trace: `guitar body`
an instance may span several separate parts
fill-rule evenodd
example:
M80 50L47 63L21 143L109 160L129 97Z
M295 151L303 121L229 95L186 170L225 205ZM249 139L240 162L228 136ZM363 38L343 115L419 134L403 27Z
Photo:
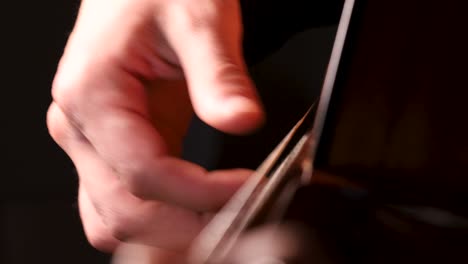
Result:
M250 247L241 246L243 240L239 238L231 257L240 255L253 256L251 251L269 252L274 256L279 243L293 243L294 239L273 239L282 226L301 230L296 237L299 245L293 251L296 257L286 256L282 263L468 263L468 129L466 101L468 97L466 67L468 43L462 32L466 32L461 3L446 3L395 1L348 0L345 4L312 129L316 137L316 148L311 152L314 165L313 181L297 190L281 220L269 234L270 240L258 238L256 243L248 242ZM245 235L269 226L270 222L266 221L244 231Z

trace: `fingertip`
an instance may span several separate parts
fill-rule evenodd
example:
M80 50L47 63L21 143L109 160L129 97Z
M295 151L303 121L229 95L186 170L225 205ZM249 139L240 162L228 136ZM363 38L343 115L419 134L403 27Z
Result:
M262 125L264 121L264 115L263 110L259 102L250 98L239 96L235 96L228 99L220 109L220 115L219 126L223 131L235 134L244 134L252 131Z
M265 120L265 117L262 105L260 104L258 100L242 96L232 96L223 100L219 100L210 107L207 105L202 106L200 110L197 113L201 119L209 125L223 132L227 133L240 135L252 132L263 124Z

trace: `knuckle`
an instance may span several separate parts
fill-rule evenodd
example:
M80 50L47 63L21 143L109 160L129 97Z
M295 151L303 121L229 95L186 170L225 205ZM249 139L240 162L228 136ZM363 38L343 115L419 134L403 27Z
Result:
M71 58L77 56L73 54L73 56L65 54L62 58L52 83L51 92L53 101L60 109L66 117L70 125L80 131L83 131L83 124L86 113L90 111L86 109L92 104L93 90L94 86L92 80L95 79L96 74L94 69L101 66L86 55L79 58Z
M137 228L141 226L138 222L137 218L128 214L122 213L113 213L103 217L103 221L108 229L110 235L114 238L120 241L126 241L130 239L135 236Z
M90 245L99 250L107 252L112 252L116 247L118 243L115 238L110 235L107 231L101 230L95 230L92 232L86 233L86 237Z
M52 83L52 97L54 101L63 109L68 112L73 110L75 104L74 101L79 97L80 88L79 81L80 77L77 75L63 63L61 63Z
M247 74L246 70L241 67L241 62L237 61L227 60L227 59L219 64L215 71L214 78L214 82L218 83L229 84L224 86L226 90L223 91L230 94L236 94L245 96L252 97L254 92L253 84Z
M123 203L116 202L115 200L108 200L100 201L94 200L92 203L94 211L97 217L93 217L92 215L86 213L85 203L81 202L81 217L87 237L90 243L96 243L98 246L102 244L106 245L110 240L124 241L132 237L135 232L135 228L139 226L137 223L138 219L136 215L131 213L133 208L129 208ZM112 195L118 195L117 193Z
M91 95L89 94L94 90L93 80L96 79L96 68L104 69L103 68L104 63L100 62L92 55L90 53L77 51L70 48L62 57L59 64L53 80L51 90L52 98L69 118L73 121L76 113L83 109L83 106L88 102Z
M60 114L60 111L55 103L52 103L49 108L47 112L46 122L48 130L49 133L54 140L58 143L62 142L65 137L66 133L66 128Z
M61 147L66 150L69 148L68 143L72 140L80 142L88 143L87 139L83 135L77 128L70 123L68 119L63 112L56 103L53 102L50 106L47 112L46 121L48 132L52 139Z
M73 126L70 123L67 118L61 110L56 103L52 103L49 108L47 112L46 123L49 134L54 141L60 146L65 149L67 149L67 145L66 145L69 140L84 139L80 132Z
M81 184L79 187L79 195L78 200L80 217L82 221L83 229L86 237L89 243L94 247L98 249L103 251L112 252L116 248L119 242L115 237L114 238L108 228L103 221L104 220L97 207L96 208L97 203L93 202L88 194L86 189Z

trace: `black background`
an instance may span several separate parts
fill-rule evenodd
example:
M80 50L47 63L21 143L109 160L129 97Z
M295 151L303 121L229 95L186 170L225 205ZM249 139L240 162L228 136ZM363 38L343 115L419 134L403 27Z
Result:
M51 1L8 2L2 8L2 49L3 57L2 64L1 129L1 147L3 151L1 160L0 209L0 234L1 240L0 263L88 263L92 260L98 263L105 263L105 256L89 247L80 226L76 202L76 191L77 177L74 173L73 166L67 157L49 137L45 122L47 108L51 100L50 88L56 66L75 18L79 5L79 1Z

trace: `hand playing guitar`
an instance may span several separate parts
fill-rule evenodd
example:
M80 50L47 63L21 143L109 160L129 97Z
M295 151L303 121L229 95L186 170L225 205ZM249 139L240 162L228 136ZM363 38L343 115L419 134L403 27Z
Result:
M208 124L227 133L245 133L262 124L263 114L255 89L247 74L242 55L241 44L242 31L239 4L237 0L83 0L77 20L59 65L52 89L53 100L47 118L50 134L72 160L79 174L79 206L84 229L90 243L98 249L111 252L122 242L131 242L156 248L183 251L218 208L222 206L250 173L246 170L219 171L209 172L198 166L180 159L181 144L193 111Z

